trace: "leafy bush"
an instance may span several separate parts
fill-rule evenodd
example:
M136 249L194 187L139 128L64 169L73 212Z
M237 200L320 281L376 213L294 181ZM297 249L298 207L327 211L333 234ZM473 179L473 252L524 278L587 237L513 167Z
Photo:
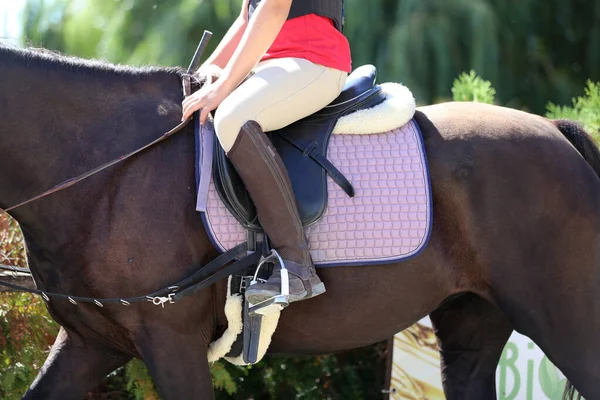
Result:
M213 382L213 387L217 390L221 391L230 396L236 393L238 390L236 383L231 373L228 371L227 366L225 361L218 361L211 365L211 374ZM243 377L247 375L249 369L243 368L237 368L236 374L240 377L243 383Z
M133 395L136 400L160 400L158 393L147 369L142 361L135 359L130 361L125 368L127 381L126 385L127 391Z
M36 296L19 293L0 293L0 399L20 399L33 380L48 354L50 347L54 341L59 327L48 315L42 300Z
M380 398L384 385L387 351L386 342L371 346L330 355L294 357L270 356L264 358L257 366L239 367L223 362L222 367L231 375L236 386L235 394L224 391L216 391L216 400L245 399L257 399L272 400L300 398L304 400L339 399L356 400ZM212 366L215 369L218 363Z
M0 264L2 264L23 267L27 267L25 252L23 244L23 240L21 232L17 222L6 214L2 213L0 216Z
M550 103L547 106L547 117L553 119L569 119L577 121L582 124L585 129L598 141L600 141L600 82L595 83L591 81L588 81L584 90L584 96L578 97L572 99L572 106L561 106Z
M20 399L34 378L45 359L58 331L58 326L49 316L42 300L36 296L24 293L0 293L0 399ZM0 263L22 267L26 267L25 254L21 234L17 223L3 213L0 217Z
M488 81L484 80L475 73L472 69L469 74L463 72L458 78L454 80L452 91L454 101L473 101L481 103L493 104L495 99L496 91L492 86L492 84Z

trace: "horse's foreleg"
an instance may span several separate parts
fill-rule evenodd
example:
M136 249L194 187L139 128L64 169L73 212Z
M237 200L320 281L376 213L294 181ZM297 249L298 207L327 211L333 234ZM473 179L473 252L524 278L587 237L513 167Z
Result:
M66 400L71 399L80 400L102 380L106 375L127 362L131 358L124 356L118 356L110 353L103 349L79 343L68 335L62 327L48 357L23 399L39 399L50 400L55 399Z
M446 397L450 400L457 399L463 400L474 399L496 399L495 371L504 346L513 329L505 316L497 309L487 301L473 294L465 294L443 305L430 315L440 346L440 352L442 360L442 370L443 384Z
M145 334L139 336L136 340L138 350L152 377L161 395L163 400L193 399L212 399L214 395L212 385L212 380L207 358L207 347L201 334L182 334L169 330L168 326L156 326L145 329Z

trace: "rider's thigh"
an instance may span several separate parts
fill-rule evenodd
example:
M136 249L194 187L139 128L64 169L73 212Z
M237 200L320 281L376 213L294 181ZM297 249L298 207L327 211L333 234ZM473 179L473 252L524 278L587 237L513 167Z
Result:
M282 58L269 60L259 63L252 75L248 78L222 102L215 116L215 130L224 149L228 151L233 145L241 127L248 121L256 121L265 132L282 128L323 108L337 97L341 91L347 76L346 72L318 65L304 59L294 58Z

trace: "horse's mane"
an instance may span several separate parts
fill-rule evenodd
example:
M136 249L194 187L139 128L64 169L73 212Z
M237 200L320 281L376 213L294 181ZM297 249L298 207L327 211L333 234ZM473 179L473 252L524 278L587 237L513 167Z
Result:
M136 67L111 63L105 60L95 59L85 59L64 54L60 52L43 48L29 47L22 48L9 42L0 40L0 65L4 60L11 59L26 61L30 66L33 63L42 66L54 67L59 66L71 70L75 70L79 72L87 72L91 74L110 74L139 76L160 73L172 75L179 75L183 72L182 68L149 66Z

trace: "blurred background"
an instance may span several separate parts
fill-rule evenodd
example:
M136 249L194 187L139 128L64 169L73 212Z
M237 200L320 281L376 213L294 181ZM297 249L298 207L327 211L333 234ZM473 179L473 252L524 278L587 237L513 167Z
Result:
M410 87L420 105L449 100L475 100L517 108L552 117L566 117L580 121L597 139L600 133L600 36L600 0L345 0L346 20L345 32L351 44L354 68L366 63L376 64L380 81L400 81ZM239 12L240 0L0 0L0 36L3 41L22 46L43 47L86 58L100 58L110 62L135 65L188 65L204 29L210 29L215 35L209 50L213 48ZM268 358L257 366L241 368L216 362L212 369L217 398L254 399L379 399L386 384L386 365L391 346L382 343L367 348L328 357L292 358ZM27 295L0 293L0 399L19 399L41 366L57 330L40 301ZM140 362L133 362L108 377L102 385L89 395L88 399L158 399L146 370ZM0 216L0 263L26 267L18 226L5 216Z
M600 80L600 0L346 0L346 32L351 44L355 68L364 63L372 63L378 66L380 81L401 81L410 87L418 101L423 104L450 98L450 87L454 78L460 73L472 69L496 86L498 103L543 113L548 100L562 105L581 92L586 79ZM204 29L211 29L219 39L239 12L241 0L2 0L0 21L4 20L4 29L0 29L2 36L14 37L17 42L54 49L78 56L102 58L115 63L135 64L187 65ZM216 46L218 40L214 39L210 45Z

